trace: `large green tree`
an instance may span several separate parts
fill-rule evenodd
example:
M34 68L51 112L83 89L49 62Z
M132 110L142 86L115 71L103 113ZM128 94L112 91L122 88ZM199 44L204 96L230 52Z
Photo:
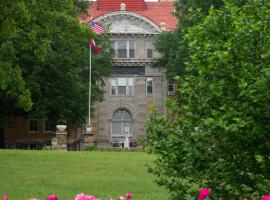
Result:
M176 30L169 32L163 32L159 35L155 41L155 46L156 50L160 53L160 56L153 65L153 67L166 68L167 72L168 79L173 79L175 75L182 75L184 72L184 63L186 59L187 55L187 46L182 43L183 37L185 34L187 28L195 24L205 16L208 14L208 11L211 6L218 8L224 5L222 0L210 0L206 1L196 0L191 1L189 0L179 0L174 2L175 8L175 15L178 19L178 24ZM194 10L199 10L200 14L194 14Z
M157 38L155 42L155 48L161 55L152 66L160 68L165 68L167 71L167 75L169 79L173 79L175 75L180 75L184 74L185 68L185 62L188 56L187 52L189 48L183 42L183 38L188 28L194 25L206 16L207 16L210 7L219 8L224 6L224 0L209 0L205 1L199 0L178 0L174 2L175 10L174 14L178 20L178 24L176 30L169 32L162 32ZM245 4L248 0L228 0L236 5L241 6Z
M44 1L30 0L23 0L7 1L3 0L0 4L2 12L1 15L1 48L7 46L9 50L0 52L0 56L7 58L13 70L17 69L19 78L14 78L19 82L21 79L21 87L15 87L26 90L27 104L21 108L29 109L31 104L30 97L30 92L33 105L28 115L35 118L48 118L54 120L64 120L71 124L77 125L85 122L87 115L88 103L89 48L86 41L95 37L88 24L81 23L76 16L87 8L88 3L77 0L48 0ZM100 82L102 83L102 79L110 74L110 64L112 57L112 51L107 36L100 36L95 40L103 48L99 56L92 54L92 101L99 100L102 98L102 89L95 83ZM8 107L13 107L14 103L8 100L4 92L1 99L10 106L1 105L8 115L14 112ZM6 56L7 52L10 56ZM4 117L1 112L1 117Z
M0 17L0 116L0 126L4 125L4 116L8 115L11 112L19 108L23 109L26 111L30 110L32 105L30 91L26 88L25 83L22 77L22 71L20 67L16 62L16 47L12 40L14 38L18 36L19 28L15 25L16 23L13 17L12 9L7 8L8 1L4 1L0 3L0 8L1 12ZM21 18L18 20L23 20L25 15L26 9L19 4L16 4L15 9L17 12L21 14Z
M249 1L246 5L239 7L230 3L220 10L211 9L208 16L187 30L183 42L188 48L187 57L185 65L185 74L181 77L177 77L180 87L175 100L171 100L168 104L168 113L172 116L167 120L154 111L150 117L146 128L148 134L150 150L159 156L155 163L152 172L157 175L159 184L164 185L172 192L174 199L193 199L200 187L211 187L213 199L240 199L246 196L250 199L252 195L257 198L263 194L269 193L270 183L270 159L269 155L270 127L270 92L270 2L258 1Z

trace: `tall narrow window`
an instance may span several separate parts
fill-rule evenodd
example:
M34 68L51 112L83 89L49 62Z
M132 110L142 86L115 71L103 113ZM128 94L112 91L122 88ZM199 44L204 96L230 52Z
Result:
M153 78L147 78L146 83L146 91L148 96L154 95L153 94Z
M111 79L111 95L117 95L117 81L115 79Z
M31 132L37 132L38 130L38 124L37 126L38 122L36 119L29 119L28 122L28 131Z
M134 58L135 56L135 42L133 41L129 41L129 58Z
M174 82L171 80L169 80L168 83L168 96L172 96L174 93Z
M154 49L153 42L151 41L147 41L145 44L146 53L146 57L149 58L153 58L153 53Z
M115 79L111 79L111 95L113 96L117 95L122 96L132 96L133 94L133 86L134 86L133 82L133 78L113 78Z
M126 95L127 93L127 79L125 78L118 78L117 83L118 81L118 95Z
M117 44L117 48L118 58L127 58L127 48L126 41L118 41Z
M133 78L128 78L127 81L127 94L128 96L132 96L133 94Z
M132 134L132 118L131 114L127 111L123 109L120 109L113 113L112 118L112 136L125 136L125 131L128 131L128 133L127 133L130 137Z

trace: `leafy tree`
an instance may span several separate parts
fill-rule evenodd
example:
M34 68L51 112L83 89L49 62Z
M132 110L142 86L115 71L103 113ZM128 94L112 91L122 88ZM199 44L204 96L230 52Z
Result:
M227 3L225 7L219 10L211 9L208 16L189 29L184 37L184 43L188 48L188 57L186 61L185 76L177 77L180 87L176 99L168 102L168 112L171 116L170 119L166 119L153 110L147 123L146 130L148 134L150 150L159 156L151 170L158 177L158 183L167 187L171 192L174 199L191 199L195 197L200 187L211 187L213 199L240 199L246 196L251 199L251 195L257 198L263 194L269 192L270 180L269 134L270 128L269 124L270 118L270 95L269 91L270 81L270 2L258 1L250 1L245 5L240 7Z
M88 107L88 90L89 58L89 48L86 42L95 36L88 25L80 22L76 17L80 12L87 8L86 3L78 0L50 0L46 1L26 0L17 0L13 1L2 1L0 4L3 11L2 17L3 27L1 37L7 35L12 32L9 38L4 38L5 43L10 44L10 51L13 57L10 58L11 66L18 66L21 72L26 87L31 93L31 97L33 104L31 111L28 113L31 117L40 118L49 118L53 120L64 120L71 124L77 125L84 123L87 115ZM102 89L96 83L102 81L102 79L110 74L110 64L112 57L112 51L107 36L101 36L97 39L97 43L102 46L101 54L97 56L93 53L92 84L92 100L94 101L102 98ZM10 109L7 109L8 113L12 113Z
M185 62L188 56L187 52L188 48L183 42L183 37L186 33L187 28L191 27L197 23L207 15L210 7L219 8L224 6L223 0L209 0L205 1L199 0L179 0L174 2L176 10L175 15L178 19L179 23L175 31L169 32L163 32L159 35L155 41L155 45L156 49L161 55L152 66L160 68L166 68L168 78L173 79L175 75L180 75L184 74ZM232 3L239 6L243 6L248 0L228 0Z
M23 21L25 16L26 11L24 7L19 4L14 5L13 9L7 6L10 3L7 1L2 1L0 4L1 13L0 18L0 114L0 127L3 126L5 118L4 117L14 110L20 108L26 111L30 111L32 104L30 90L26 88L25 83L22 76L22 71L19 65L15 62L16 58L16 46L11 40L16 37L17 37L19 30L14 19L13 14L14 8L19 14L20 12L21 17L17 22Z
M208 14L208 11L211 6L218 8L224 5L222 0L210 0L206 1L196 0L191 1L189 0L179 0L175 2L175 6L176 10L175 15L178 19L179 23L175 31L169 32L162 32L157 38L155 42L155 49L159 52L161 56L157 59L155 63L153 63L153 67L159 67L167 69L167 75L169 79L173 79L174 75L182 75L184 72L184 63L187 56L187 47L182 43L183 37L185 34L185 29L195 24L201 19ZM200 15L194 15L194 10L200 10Z

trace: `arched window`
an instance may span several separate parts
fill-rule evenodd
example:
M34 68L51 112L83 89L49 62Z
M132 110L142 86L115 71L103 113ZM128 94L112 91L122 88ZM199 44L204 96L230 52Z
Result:
M112 120L112 136L125 136L125 134L129 134L127 135L131 136L133 131L132 130L132 118L131 114L127 111L123 109L120 109L113 113Z

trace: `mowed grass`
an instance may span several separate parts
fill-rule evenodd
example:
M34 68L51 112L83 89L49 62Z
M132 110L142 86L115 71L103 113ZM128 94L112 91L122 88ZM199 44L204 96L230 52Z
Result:
M146 164L152 161L154 157L143 152L73 152L51 151L38 151L0 150L0 197L7 193L11 200L26 200L30 197L37 197L44 200L50 194L57 194L60 200L65 200L73 197L79 193L93 194L103 200L107 200L108 197L112 197L117 200L118 195L125 195L127 191L134 195L134 200L159 200L168 199L168 193L154 182L155 177L147 172Z

